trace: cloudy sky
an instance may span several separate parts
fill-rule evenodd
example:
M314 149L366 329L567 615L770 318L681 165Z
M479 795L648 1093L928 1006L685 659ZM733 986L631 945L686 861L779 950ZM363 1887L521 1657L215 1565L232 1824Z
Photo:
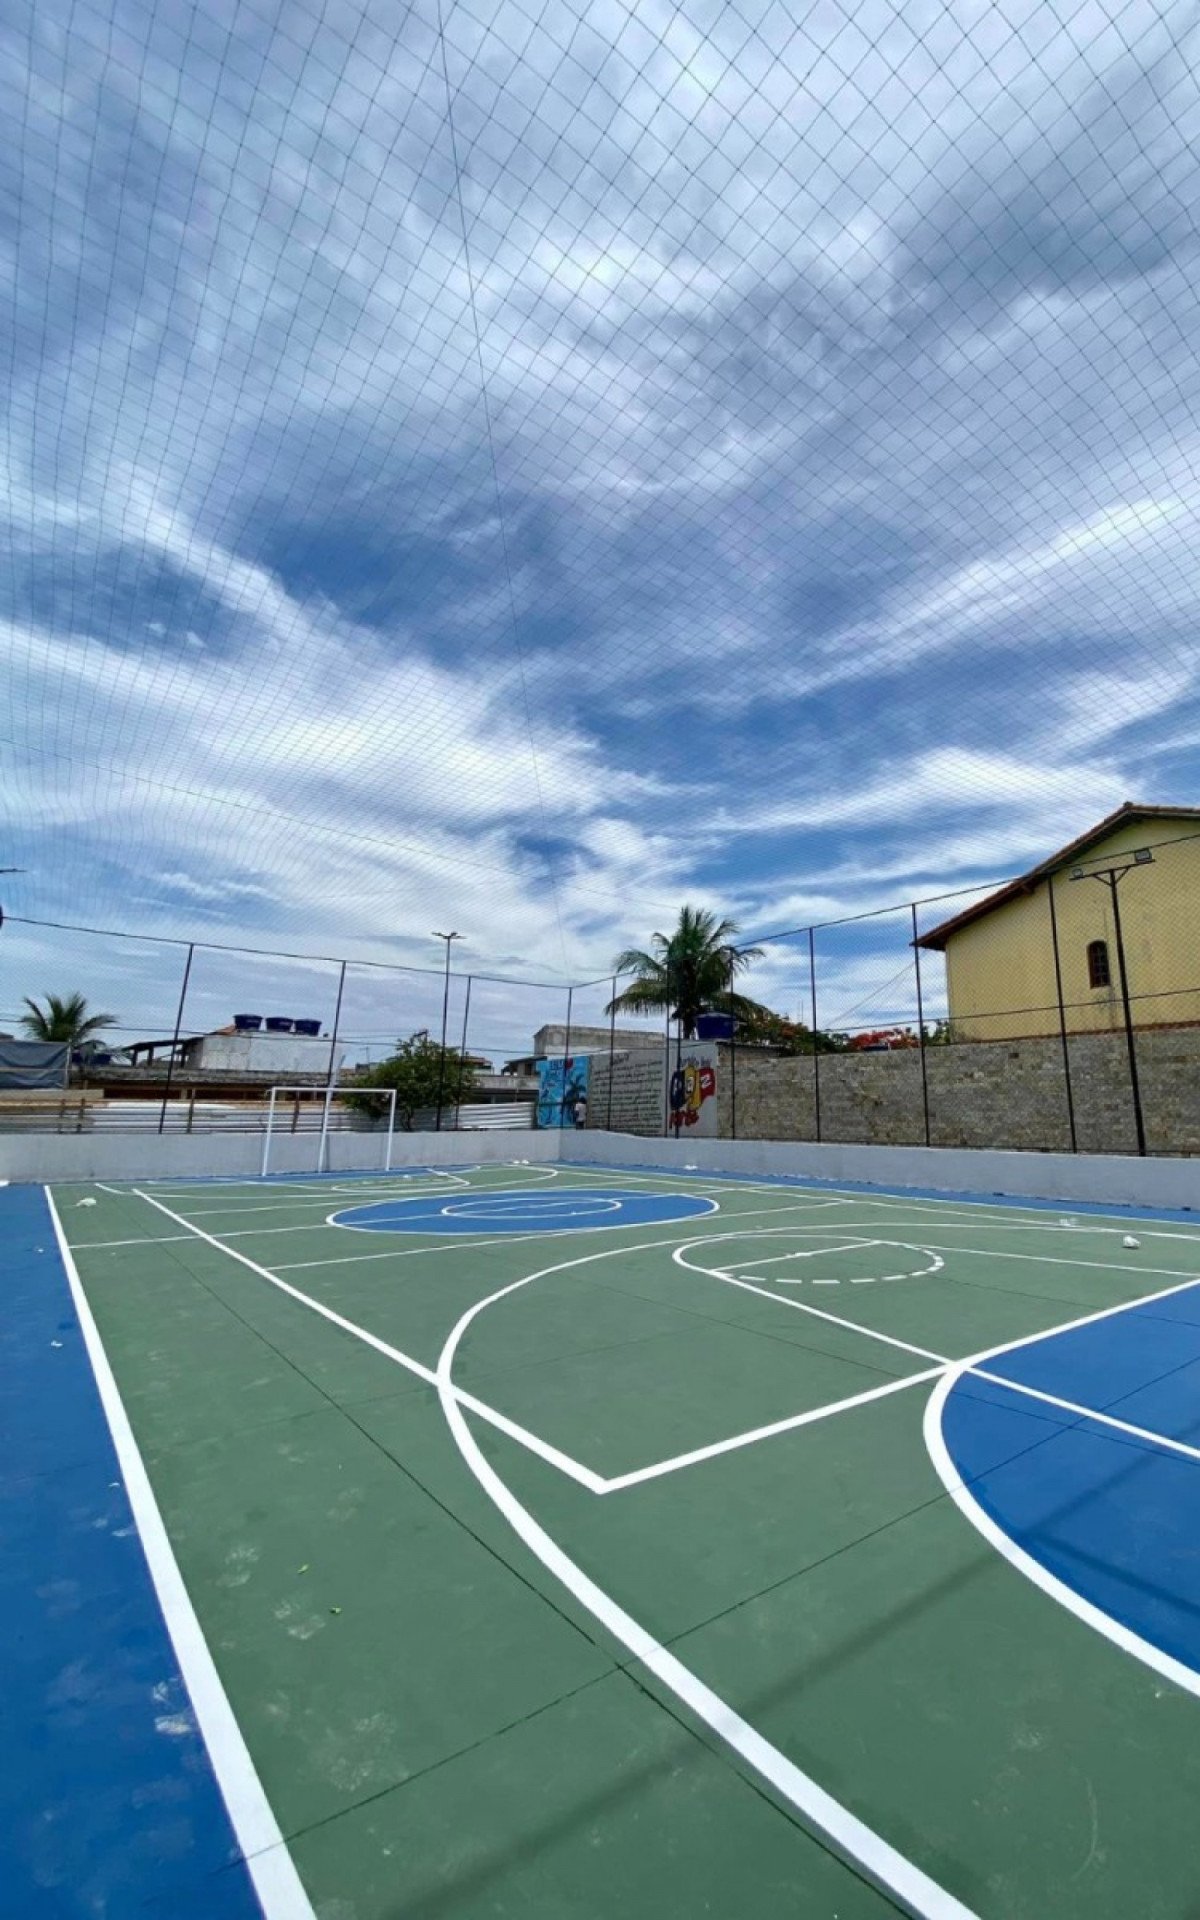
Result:
M437 964L431 928L464 930L474 967L553 979L589 976L692 899L733 913L748 931L795 925L994 879L1031 862L1127 797L1194 804L1200 717L1197 207L1200 202L1200 53L1197 6L861 4L472 0L188 5L179 0L39 0L7 7L0 30L0 222L6 386L0 632L8 688L3 731L7 908L16 915L322 954ZM5 1024L23 991L100 984L130 1024L163 1020L176 955L141 943L107 974L89 943L9 923L0 993ZM899 918L841 953L830 1014L877 1010L905 953ZM802 969L789 950L759 985L794 1005ZM234 988L212 963L212 1011Z

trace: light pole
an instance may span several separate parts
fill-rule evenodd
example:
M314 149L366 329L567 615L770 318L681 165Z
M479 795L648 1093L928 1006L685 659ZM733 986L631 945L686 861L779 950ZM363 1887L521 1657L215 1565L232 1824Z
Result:
M435 930L431 936L445 942L445 964L438 1085L437 1112L435 1130L440 1131L442 1127L443 1097L444 1091L446 1050L452 942L465 937L456 931L445 933Z
M1153 853L1148 847L1136 850L1124 860L1093 871L1086 871L1083 865L1073 868L1069 876L1071 881L1094 879L1105 885L1111 894L1115 937L1138 1152L1143 1157L1146 1153L1146 1140L1124 946L1118 894L1119 882L1131 871L1153 863Z

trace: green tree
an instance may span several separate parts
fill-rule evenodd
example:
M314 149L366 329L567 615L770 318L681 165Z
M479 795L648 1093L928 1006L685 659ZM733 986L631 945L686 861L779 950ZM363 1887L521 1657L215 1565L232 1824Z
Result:
M30 1011L21 1018L21 1027L35 1039L53 1042L67 1042L75 1047L102 1028L116 1024L117 1016L106 1012L91 1013L84 994L76 993L64 998L48 992L44 1006L26 995L24 1003Z
M685 905L671 934L652 933L650 950L628 949L617 956L613 969L619 974L634 974L632 982L609 1003L605 1013L669 1012L680 1022L684 1038L695 1038L697 1016L708 1010L731 1012L738 1021L769 1018L769 1010L731 990L733 980L762 955L762 949L737 947L738 925L703 909Z
M843 1036L817 1029L814 1039L813 1031L802 1021L789 1019L764 1008L761 1014L755 1017L737 1020L735 1029L738 1046L767 1049L785 1055L810 1055L814 1052L825 1053L846 1050Z
M349 1097L352 1106L376 1119L386 1117L390 1105L387 1090L396 1089L396 1121L403 1130L411 1132L416 1114L437 1107L440 1093L443 1110L455 1107L474 1089L476 1077L475 1068L447 1047L444 1057L440 1046L423 1030L397 1042L397 1051L362 1074L356 1083L358 1089L382 1089L382 1092L357 1091Z

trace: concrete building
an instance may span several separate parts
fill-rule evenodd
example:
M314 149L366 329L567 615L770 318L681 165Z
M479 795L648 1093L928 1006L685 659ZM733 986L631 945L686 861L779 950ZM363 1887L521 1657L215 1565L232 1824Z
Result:
M504 1074L536 1074L538 1060L564 1055L569 1031L564 1023L545 1024L533 1035L533 1054L504 1063ZM607 1055L610 1045L609 1026L573 1025L570 1029L570 1045L572 1057L586 1055ZM645 1048L661 1048L663 1041L662 1029L617 1027L613 1036L616 1051L623 1052Z
M218 1031L190 1037L180 1044L180 1065L193 1071L243 1075L264 1075L281 1084L293 1075L303 1083L316 1076L327 1077L331 1063L330 1038L264 1031ZM336 1072L346 1052L340 1044L332 1049L332 1064Z
M918 947L945 954L949 1019L956 1040L1000 1040L1052 1034L1117 1031L1124 1025L1116 913L1118 910L1133 1023L1142 1029L1200 1024L1200 809L1126 804L1010 884L972 904L919 938ZM1104 873L1121 868L1116 901Z

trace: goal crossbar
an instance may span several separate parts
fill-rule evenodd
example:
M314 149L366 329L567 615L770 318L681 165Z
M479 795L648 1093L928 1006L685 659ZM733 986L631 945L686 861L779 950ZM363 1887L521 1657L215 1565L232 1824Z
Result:
M311 1101L319 1098L321 1103L316 1172L328 1171L328 1144L330 1129L330 1113L334 1099L339 1095L344 1097L358 1090L339 1086L332 1083L326 1087L275 1085L270 1088L260 1171L262 1178L269 1173L273 1141L277 1130L276 1118L280 1098L297 1097L304 1095ZM379 1089L380 1094L388 1094L388 1109L383 1172L391 1169L395 1126L397 1089Z

